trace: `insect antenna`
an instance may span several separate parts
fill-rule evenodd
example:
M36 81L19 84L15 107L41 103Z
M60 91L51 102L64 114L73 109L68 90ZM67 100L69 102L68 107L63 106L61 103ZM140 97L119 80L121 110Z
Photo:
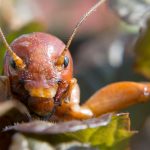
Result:
M24 63L22 59L18 56L17 56L15 52L13 52L13 51L9 45L5 37L1 28L0 29L0 36L2 40L4 45L13 59L15 63L15 65L16 65L18 69L24 69L26 65Z
M72 42L72 41L77 33L77 32L79 28L82 24L84 22L85 22L88 17L95 11L96 11L96 10L100 5L101 7L101 3L102 4L107 0L101 0L98 2L89 10L82 16L80 20L75 27L66 45L66 46L63 51L59 57L57 61L57 65L60 66L64 63L64 60L66 52L70 46Z

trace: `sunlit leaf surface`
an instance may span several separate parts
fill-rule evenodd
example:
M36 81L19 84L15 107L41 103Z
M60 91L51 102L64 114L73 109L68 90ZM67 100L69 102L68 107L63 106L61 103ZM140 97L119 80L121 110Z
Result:
M77 141L83 143L85 143L93 147L95 147L102 150L113 149L118 150L122 150L126 149L128 144L128 140L133 134L134 133L130 131L130 120L128 116L128 114L123 114L111 116L111 114L110 114L100 117L82 121L72 121L61 123L52 123L40 121L35 121L27 123L17 124L19 125L11 126L6 128L5 131L13 130L18 131L23 133L26 138L37 138L43 140L52 144L53 145L59 144L65 142L73 141ZM119 146L122 145L121 147Z

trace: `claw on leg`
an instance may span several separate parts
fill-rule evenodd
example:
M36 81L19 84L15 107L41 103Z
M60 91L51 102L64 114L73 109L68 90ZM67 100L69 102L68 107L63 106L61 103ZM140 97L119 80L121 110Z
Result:
M65 103L69 103L71 98L71 94L73 89L77 83L77 79L75 78L71 79L71 80L69 84L69 87L67 91L64 96L65 97L64 100Z

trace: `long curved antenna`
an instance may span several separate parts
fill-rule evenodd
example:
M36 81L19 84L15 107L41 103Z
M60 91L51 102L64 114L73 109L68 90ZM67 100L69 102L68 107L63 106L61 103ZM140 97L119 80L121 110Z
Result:
M60 65L62 62L63 64L64 59L63 59L67 50L71 44L71 43L75 36L78 30L81 25L94 11L102 4L107 0L101 0L93 6L89 11L85 13L77 24L72 33L66 45L66 46L61 54L59 59L58 60L57 64Z
M15 51L14 53L13 51L6 40L6 39L3 33L1 27L0 30L0 36L6 48L9 52L15 63L18 69L24 69L26 65L25 65L23 61L20 57L16 55Z
M74 30L69 39L64 50L67 50L68 49L70 45L78 30L81 25L87 18L89 16L103 3L107 0L101 0L97 3L87 12L86 13L81 19L74 29Z

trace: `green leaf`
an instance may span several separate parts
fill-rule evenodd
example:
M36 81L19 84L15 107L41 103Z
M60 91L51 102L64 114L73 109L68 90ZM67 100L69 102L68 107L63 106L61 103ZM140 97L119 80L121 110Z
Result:
M130 120L128 114L126 114L114 115L112 118L110 114L109 115L105 115L101 117L82 121L72 121L61 123L54 124L47 122L39 121L35 121L27 123L17 124L19 125L12 126L6 129L6 131L13 130L15 130L24 133L25 136L29 138L41 139L50 143L53 145L56 145L64 142L77 141L81 143L84 143L97 148L101 150L124 150L128 147L129 141L128 141L133 134L134 133L130 131Z
M141 34L140 32L139 37L136 42L134 47L135 55L135 70L149 79L150 79L150 20L148 20L147 25L146 27L141 29Z
M113 116L111 122L106 126L99 127L95 128L88 128L88 129L69 134L71 136L72 136L79 141L83 143L88 143L92 145L93 146L99 147L100 150L121 150L125 150L127 147L129 143L128 140L133 134L133 132L129 131L129 119L128 114L124 114L117 116Z

